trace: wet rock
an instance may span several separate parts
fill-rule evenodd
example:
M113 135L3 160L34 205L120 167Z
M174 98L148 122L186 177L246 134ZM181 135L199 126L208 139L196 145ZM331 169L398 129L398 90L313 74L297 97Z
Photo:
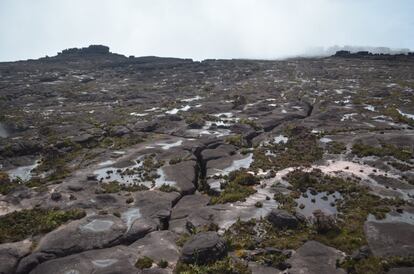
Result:
M286 261L291 264L292 268L288 270L290 274L300 274L304 273L311 274L319 274L323 273L336 274L346 274L345 270L336 267L337 260L343 259L344 254L338 250L327 246L315 241L308 241L293 254L291 258Z
M290 214L286 211L277 209L272 209L270 213L267 216L267 220L272 223L272 225L276 227L276 228L283 229L285 228L289 229L293 229L298 227L299 223L298 219L294 216Z
M13 273L20 259L30 253L32 242L27 240L19 242L2 244L0 246L0 274L6 274Z
M202 232L195 235L186 242L183 247L180 260L186 263L190 263L203 264L215 261L225 256L227 252L226 246L224 240L220 238L216 232Z

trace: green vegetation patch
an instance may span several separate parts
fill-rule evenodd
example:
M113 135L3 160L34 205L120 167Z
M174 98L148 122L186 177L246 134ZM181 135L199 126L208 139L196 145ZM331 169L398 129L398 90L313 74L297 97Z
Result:
M191 274L219 274L217 273L224 274L250 274L251 272L245 264L238 260L228 257L210 264L201 266L195 265L190 264L178 263L174 271L176 274L180 273Z
M20 241L32 236L49 232L70 220L73 220L82 218L86 215L84 211L79 209L68 210L68 211L53 209L43 209L37 208L35 209L17 211L0 217L0 243Z
M252 186L259 183L259 179L252 174L247 172L246 170L238 170L230 173L226 178L226 183L224 184L224 188L222 192L217 196L212 197L211 203L214 204L234 202L239 201L243 201L249 196L255 193L256 191Z
M285 129L288 136L288 140L286 143L274 144L268 144L255 149L254 156L254 161L252 164L252 168L257 169L261 168L261 169L266 170L270 169L279 170L289 167L308 166L318 160L322 159L323 155L323 149L318 144L318 137L310 132L309 129L301 127L296 127L289 129Z
M348 258L340 264L340 267L346 269L347 273L358 274L383 274L387 273L391 268L408 267L414 267L414 256L404 257L390 257L384 258L371 256L371 257L364 258L359 260Z
M150 258L146 256L139 258L135 264L135 267L141 269L151 268L154 261Z
M397 159L404 161L409 161L413 156L413 149L408 147L400 147L390 144L382 144L381 147L377 147L361 144L363 143L355 143L352 148L352 152L359 157L374 156L384 157L382 156L392 156Z
M160 191L167 192L179 192L179 191L176 187L166 184L162 184L159 188Z
M144 185L140 184L127 185L119 183L118 181L110 181L112 182L104 183L103 183L100 185L103 190L102 192L105 193L117 193L121 191L127 191L132 192L148 190L149 188Z

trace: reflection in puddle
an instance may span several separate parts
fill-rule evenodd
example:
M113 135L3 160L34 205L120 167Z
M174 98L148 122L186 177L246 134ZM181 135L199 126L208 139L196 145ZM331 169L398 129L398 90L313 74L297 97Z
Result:
M312 217L315 210L320 210L328 215L332 215L337 214L337 210L335 204L338 199L342 199L341 193L337 192L330 194L326 192L317 193L314 195L308 190L305 194L306 198L302 194L296 201L298 205L296 210L306 217Z

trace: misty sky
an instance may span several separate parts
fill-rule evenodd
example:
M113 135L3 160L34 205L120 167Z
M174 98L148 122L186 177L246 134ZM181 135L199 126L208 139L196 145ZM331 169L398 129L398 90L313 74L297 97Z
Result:
M209 58L278 58L312 52L317 47L329 47L334 45L381 46L396 48L414 48L414 1L410 0L209 0L17 0L0 0L0 61L6 61L51 56L65 48L86 46L90 44L104 44L110 46L112 52L128 55L142 56L147 55L187 57L199 60Z

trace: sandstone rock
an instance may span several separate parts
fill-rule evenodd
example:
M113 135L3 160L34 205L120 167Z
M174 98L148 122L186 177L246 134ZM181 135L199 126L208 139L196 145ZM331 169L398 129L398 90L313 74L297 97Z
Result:
M27 240L19 242L2 244L0 246L0 274L6 274L13 273L16 267L19 260L23 257L30 253L30 250L32 242Z
M203 264L217 260L225 256L227 251L225 243L219 236L216 232L202 232L195 235L186 242L183 247L181 256L181 260L186 263L190 263Z
M298 227L299 223L298 219L294 216L290 214L286 211L277 209L273 209L268 215L267 217L268 221L272 223L272 225L279 229L283 229L285 228L289 229L293 229Z
M292 268L288 270L290 274L304 274L302 273L311 274L345 274L346 272L342 269L337 268L336 265L337 260L344 257L343 253L333 248L324 245L318 242L314 241L308 241L293 254L291 258L286 261L291 264Z

